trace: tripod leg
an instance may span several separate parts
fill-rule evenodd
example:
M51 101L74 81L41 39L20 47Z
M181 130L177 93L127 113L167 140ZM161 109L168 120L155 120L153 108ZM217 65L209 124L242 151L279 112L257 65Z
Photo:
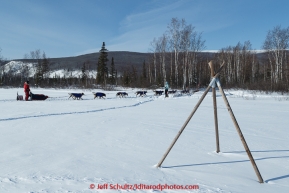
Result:
M216 95L216 91L215 86L216 88L216 84L215 81L212 85L213 104L214 108L214 118L215 126L216 142L216 152L218 153L220 152L219 141L218 123L217 112L217 108ZM211 70L211 77L213 78L215 76L214 65L213 61L211 61L208 63Z
M214 116L215 126L216 142L216 152L218 153L220 152L219 141L218 123L217 112L217 106L216 95L216 91L215 87L212 87L213 100L214 110Z
M217 84L221 93L228 110L230 115L232 119L236 129L238 133L245 150L246 150L248 156L254 169L256 174L258 178L260 183L264 183L263 179L260 173L253 157L249 148L243 135L235 117L229 103L225 94L223 90L219 81L220 80L217 80Z
M158 162L157 167L160 167L163 162L176 142L177 141L179 137L182 133L185 128L194 114L205 97L210 89L211 86L208 86L208 87L205 91L200 99L191 113L180 130L179 131L175 138L174 139L164 155L163 156L159 163Z

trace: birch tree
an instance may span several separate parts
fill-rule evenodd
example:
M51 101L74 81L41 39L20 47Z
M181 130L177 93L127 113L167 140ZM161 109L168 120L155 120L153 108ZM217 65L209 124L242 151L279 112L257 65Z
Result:
M174 52L174 57L175 75L175 80L177 87L178 85L178 74L179 68L178 70L179 65L179 61L178 61L180 49L181 39L181 30L185 25L185 21L184 19L180 20L177 18L173 18L172 17L171 22L168 26L168 31L170 38L170 43Z
M205 42L202 38L202 33L199 33L193 30L196 28L194 28L193 27L192 32L190 39L190 57L188 69L188 75L189 87L191 86L194 80L194 75L196 76L197 72L198 55L199 52L205 49ZM198 80L199 81L194 83L198 84L201 78L201 73L199 70ZM196 80L198 78L196 77L195 77Z
M182 86L184 90L186 88L187 78L187 73L189 57L190 46L191 44L190 40L193 29L194 28L190 25L189 25L185 27L184 28L181 32L181 39L180 46L182 53L183 58L182 60L183 78L183 84Z
M49 76L50 72L49 65L49 60L48 60L44 51L43 50L42 54L40 49L38 49L34 51L30 51L30 53L24 55L24 59L28 60L32 60L32 64L30 69L32 70L32 73L34 77L35 82L37 85L41 83L41 81L46 77L49 82ZM23 67L27 68L27 64ZM27 71L27 69L24 70Z
M275 26L273 30L269 30L266 37L263 47L267 52L268 59L270 64L271 76L271 84L275 83L276 84L283 80L283 76L284 72L283 73L284 66L284 62L288 48L289 38L289 27L282 29L281 26Z
M151 50L153 54L153 68L154 72L153 73L153 78L154 80L152 81L156 82L157 78L157 66L156 62L157 54L158 46L158 42L156 38L155 37L151 43L150 42L151 48Z
M162 72L163 81L165 84L166 80L166 58L168 43L168 39L166 35L165 34L159 38L158 44L158 48L160 56L160 61Z

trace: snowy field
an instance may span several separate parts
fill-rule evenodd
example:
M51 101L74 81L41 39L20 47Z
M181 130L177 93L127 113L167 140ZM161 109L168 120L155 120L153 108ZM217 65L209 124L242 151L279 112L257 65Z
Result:
M289 192L289 95L255 93L237 90L225 91L231 106L265 183L260 184L246 153L219 92L217 92L220 144L221 153L216 153L212 98L210 91L160 168L154 167L158 163L203 93L199 92L191 96L171 96L167 98L153 96L153 91L148 91L147 97L135 97L135 90L127 90L129 97L125 98L115 98L116 91L104 91L107 95L107 99L93 99L92 90L73 90L31 89L36 94L44 94L50 97L45 101L16 101L16 93L23 94L23 88L0 89L0 191L0 192L19 193L26 193L85 192L89 193L100 192L134 192L128 189L118 190L109 189L111 187L139 184L150 185L168 185L173 186L198 185L199 189L188 190L166 189L161 191L156 189L138 190L136 192L156 192L241 193L270 193L274 192L283 193ZM84 92L83 100L67 99L70 92ZM100 185L107 185L108 189L96 189Z

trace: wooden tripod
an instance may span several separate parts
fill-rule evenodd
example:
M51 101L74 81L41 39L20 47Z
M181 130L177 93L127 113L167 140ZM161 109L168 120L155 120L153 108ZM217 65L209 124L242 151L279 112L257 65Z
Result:
M260 183L264 183L263 179L260 173L253 157L244 137L239 126L231 108L226 96L222 88L219 80L218 77L220 75L220 71L222 70L224 66L224 62L216 73L214 72L214 68L213 61L209 61L209 65L211 69L211 74L212 80L193 110L181 128L169 147L157 165L157 167L161 167L162 164L165 159L180 136L196 111L211 88L212 88L213 101L214 109L215 131L216 133L216 152L218 153L220 152L219 143L218 124L217 113L216 92L215 87L218 86L220 92L221 92L222 96L233 122L238 133L245 150L246 151L249 158Z

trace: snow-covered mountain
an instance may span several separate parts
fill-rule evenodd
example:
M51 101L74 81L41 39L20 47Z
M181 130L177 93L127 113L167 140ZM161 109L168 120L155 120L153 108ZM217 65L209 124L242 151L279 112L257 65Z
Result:
M23 70L28 69L31 74L33 73L33 69L34 63L25 63L21 61L10 61L10 62L0 67L0 72L5 73L10 73L14 75L20 74Z
M6 73L16 75L23 73L29 74L28 75L29 77L33 77L36 72L35 63L28 63L20 61L10 61L10 62L0 67L0 73ZM82 74L81 70L72 70L64 69L60 69L58 70L51 70L49 73L49 77L52 78L56 77L61 78L66 77L73 77L77 78L81 76ZM86 71L86 75L90 77L95 78L96 76L96 71L94 70L89 70L91 71Z

